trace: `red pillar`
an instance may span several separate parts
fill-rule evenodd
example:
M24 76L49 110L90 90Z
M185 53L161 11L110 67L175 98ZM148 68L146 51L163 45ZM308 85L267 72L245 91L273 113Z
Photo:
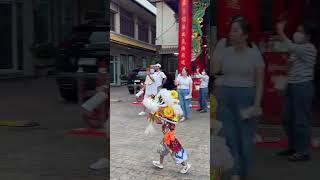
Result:
M181 72L181 70L185 65L191 73L191 53L192 43L191 39L192 31L192 0L179 0L179 35L178 40L179 38L178 45L178 51L179 53L178 58L178 62L177 67L179 72Z

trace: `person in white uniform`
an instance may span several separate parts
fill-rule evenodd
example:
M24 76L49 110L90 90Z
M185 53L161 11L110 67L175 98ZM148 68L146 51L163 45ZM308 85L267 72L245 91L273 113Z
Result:
M144 98L150 97L150 96L158 94L157 93L157 85L155 81L155 78L154 69L150 68L147 68L146 71L146 78L144 84L145 84L144 89ZM140 112L139 115L142 116L146 114L146 108L144 107L143 111Z
M161 66L158 62L158 64L156 64L153 66L155 70L154 74L154 78L157 88L158 93L162 87L165 83L167 79L167 77L161 70Z

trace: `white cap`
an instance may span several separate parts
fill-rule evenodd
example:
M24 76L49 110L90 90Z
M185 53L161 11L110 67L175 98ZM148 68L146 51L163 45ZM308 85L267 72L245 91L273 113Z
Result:
M155 66L161 68L161 64L158 63L153 66Z

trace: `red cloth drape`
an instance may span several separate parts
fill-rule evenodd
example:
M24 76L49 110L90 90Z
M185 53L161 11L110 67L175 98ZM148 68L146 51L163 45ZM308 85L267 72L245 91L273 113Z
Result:
M187 69L191 70L191 53L192 43L191 39L192 31L192 0L179 0L179 28L178 53L179 51L178 60L178 65L177 63L178 70L180 73L184 66L188 68Z
M217 22L218 38L220 39L226 36L228 32L230 19L234 16L237 15L241 15L245 17L250 25L251 31L249 35L252 41L253 41L257 40L257 34L260 30L260 1L258 0L253 1L251 0L239 0L231 1L221 0L217 0L216 3L216 7L215 11L216 11Z
M241 15L245 17L249 22L251 27L251 31L250 36L253 41L255 41L259 38L257 37L261 30L261 24L264 22L261 22L261 0L236 0L232 1L224 0L217 0L216 3L216 9L215 9L217 21L218 38L220 39L227 36L229 26L230 18L235 15ZM273 0L272 11L271 10L273 23L275 25L279 20L280 15L285 14L287 22L286 33L291 36L295 32L298 25L302 22L304 13L304 8L306 0L291 0L287 8L286 5L285 0Z
M291 0L288 8L287 19L286 29L286 33L288 33L291 37L296 30L299 24L302 23L303 19L304 11L305 0Z

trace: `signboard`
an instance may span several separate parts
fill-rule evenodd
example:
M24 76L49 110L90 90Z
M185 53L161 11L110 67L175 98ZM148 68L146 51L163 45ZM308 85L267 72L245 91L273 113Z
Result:
M188 70L191 70L191 46L192 18L192 0L180 0L179 3L179 33L178 50L179 54L178 55L178 70L180 73L183 67L187 67Z

